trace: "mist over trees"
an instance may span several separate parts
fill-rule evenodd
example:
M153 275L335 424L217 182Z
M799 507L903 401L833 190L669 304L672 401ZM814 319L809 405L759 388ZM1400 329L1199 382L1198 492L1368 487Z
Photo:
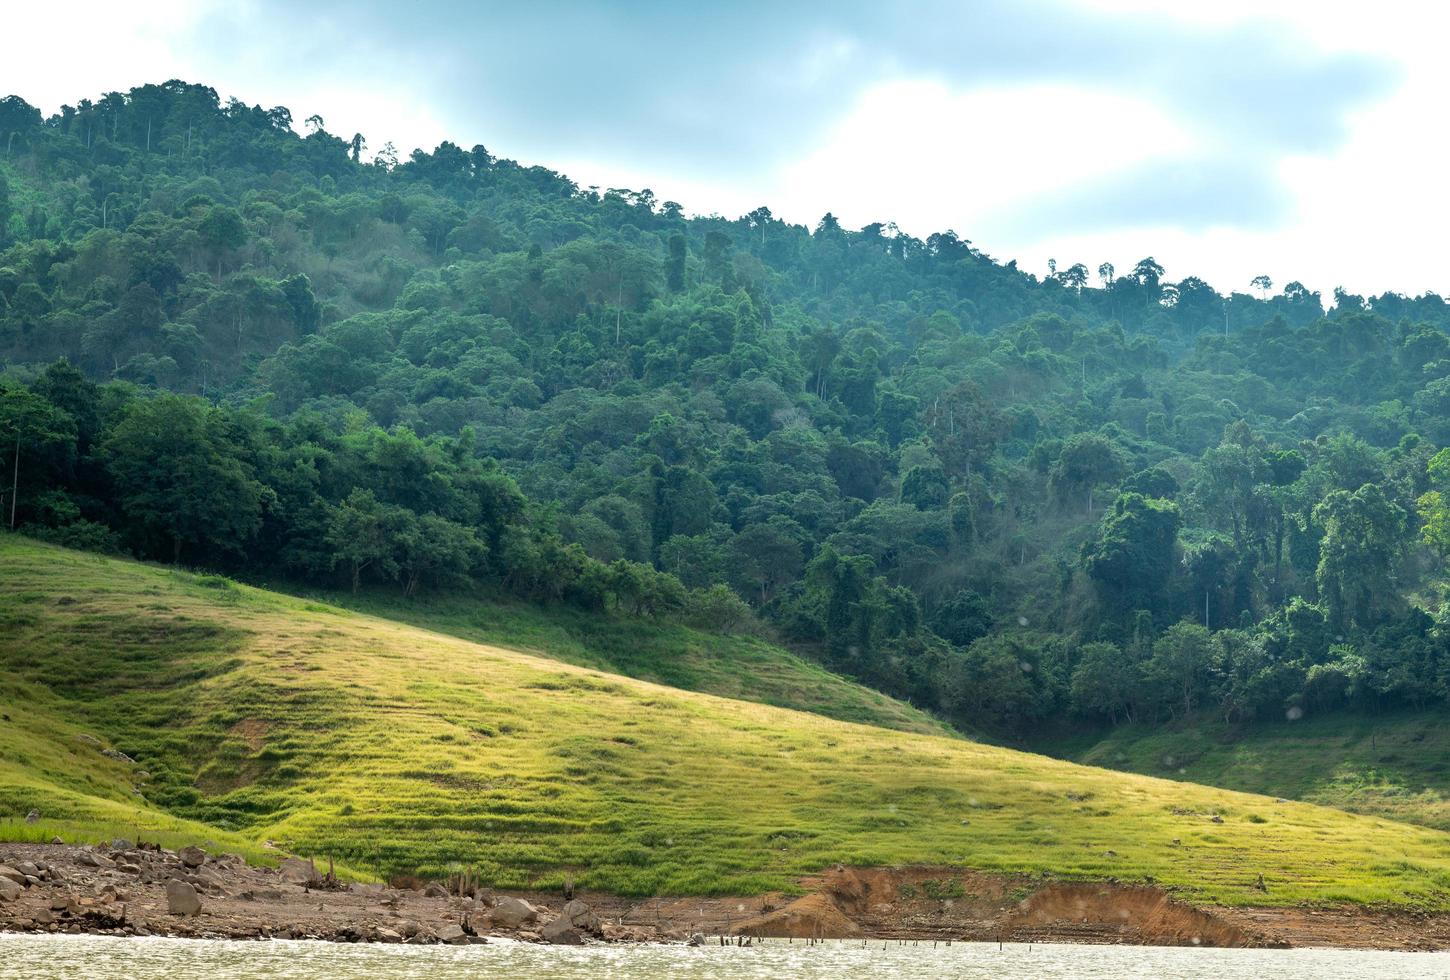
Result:
M696 217L646 191L583 189L561 175L448 143L404 157L389 144L364 164L365 135L333 136L315 116L296 134L290 111L221 101L211 88L169 81L79 102L48 119L15 96L0 100L0 488L6 526L78 547L344 588L479 589L620 616L683 618L709 629L762 629L832 668L975 728L1010 733L1068 715L1103 724L1214 712L1230 721L1450 699L1450 640L1441 600L1450 531L1450 310L1439 296L1320 294L1261 275L1226 293L1193 276L1171 283L1151 257L1121 274L1111 263L1062 262L1044 279L992 258L951 230L916 239L883 222L849 231L828 213L812 228L784 223L763 206L740 218Z

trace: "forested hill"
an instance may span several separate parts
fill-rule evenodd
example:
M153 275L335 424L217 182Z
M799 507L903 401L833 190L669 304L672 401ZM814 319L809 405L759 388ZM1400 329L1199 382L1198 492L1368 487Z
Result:
M475 584L614 616L681 617L715 629L763 628L831 667L969 725L1009 732L1055 717L1152 720L1208 708L1237 719L1450 698L1450 635L1437 619L1450 512L1450 307L1438 296L1320 294L1262 278L1226 295L1192 276L1171 284L1151 258L1126 271L1064 263L1044 280L994 260L949 230L919 240L883 223L848 231L828 214L813 229L777 221L764 206L741 218L698 217L645 191L582 189L561 175L448 143L406 156L328 133L318 116L294 128L290 112L220 101L214 89L172 81L79 103L48 119L16 96L0 104L0 434L6 522L53 541L240 573L332 584L394 582L407 593Z

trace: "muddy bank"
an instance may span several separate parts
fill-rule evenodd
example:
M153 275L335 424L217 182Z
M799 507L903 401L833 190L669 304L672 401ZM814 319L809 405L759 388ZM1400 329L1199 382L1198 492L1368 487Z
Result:
M764 909L760 914L731 924L728 931L752 935L830 938L885 937L902 939L1235 947L1324 947L1413 951L1450 949L1450 914L1347 906L1307 908L1195 906L1176 900L1162 888L1114 883L1057 882L1026 876L993 875L940 867L866 869L838 868L801 880L806 896Z
M940 868L859 869L837 868L800 880L803 896L630 899L584 891L575 896L467 888L468 896L450 894L439 884L408 888L338 883L312 864L289 859L279 868L250 867L239 857L188 848L175 852L115 842L116 846L0 844L0 930L232 938L304 938L354 942L481 943L494 935L535 942L683 942L717 936L810 939L885 938L938 941L1063 942L1231 947L1318 946L1404 950L1450 949L1450 915L1356 908L1195 908L1153 887L1059 882Z

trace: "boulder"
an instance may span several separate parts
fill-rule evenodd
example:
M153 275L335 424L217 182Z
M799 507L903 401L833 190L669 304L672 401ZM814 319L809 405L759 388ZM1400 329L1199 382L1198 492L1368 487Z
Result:
M561 915L545 925L541 931L541 936L546 942L556 945L581 945L584 941L583 934L573 926L567 917Z
M26 883L26 873L16 868L5 865L0 865L0 879L7 879L23 887Z
M296 884L308 884L321 880L312 862L296 858L285 858L280 862L278 870L284 881Z
M595 935L602 935L602 923L588 904L576 899L567 902L562 911L561 918L566 920L574 927L582 932Z
M703 933L697 932L690 936L685 945L695 947L705 946L706 940Z
M8 878L0 878L0 902L13 902L20 898L24 891L23 886Z
M182 864L189 868L199 868L206 862L206 852L201 848L193 845L182 848L176 853Z
M198 915L202 907L200 899L195 889L191 884L175 879L167 882L166 890L169 912L174 915L191 916Z
M461 926L456 923L448 923L436 929L436 936L439 941L454 945L461 945L466 943L468 939L467 935Z
M27 822L34 822L39 819L38 811L31 811L30 817L27 817ZM64 845L64 840L59 836L54 836L50 842L53 845ZM34 816L34 820L29 818Z
M112 839L111 846L112 850L122 851L131 850L134 845L129 840L122 838Z
M403 936L398 932L385 927L375 927L374 934L376 941L386 943L398 943L403 941Z
M423 892L424 897L433 898L446 898L448 895L447 889L437 882L432 882L427 885Z
M79 852L75 859L76 863L85 866L95 868L109 868L113 866L113 862L109 859L91 851L88 850Z
M538 920L538 910L526 901L512 897L503 897L487 915L494 926L509 929L515 929Z
M15 864L14 869L27 876L40 876L44 869L41 865L27 861L22 861Z

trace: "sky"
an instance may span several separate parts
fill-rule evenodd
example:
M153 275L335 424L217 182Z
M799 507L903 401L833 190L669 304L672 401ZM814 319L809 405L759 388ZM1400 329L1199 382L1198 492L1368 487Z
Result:
M370 147L431 148L443 139L563 172L583 186L646 188L694 213L742 214L763 204L788 221L813 225L829 210L849 227L890 220L917 237L950 228L990 255L1043 275L1050 260L1126 269L1151 254L1173 280L1195 274L1227 292L1265 273L1279 286L1295 279L1328 295L1338 285L1358 293L1450 291L1450 271L1438 256L1439 229L1450 228L1450 196L1437 192L1445 159L1442 93L1450 89L1450 62L1441 51L1450 9L1422 2L1086 0L773 0L702 4L675 0L534 0L526 3L356 0L158 0L138 5L51 0L6 11L15 39L0 62L0 95L16 93L47 112L99 93L177 77L262 106L287 105L297 121L317 113L337 135L364 134Z

